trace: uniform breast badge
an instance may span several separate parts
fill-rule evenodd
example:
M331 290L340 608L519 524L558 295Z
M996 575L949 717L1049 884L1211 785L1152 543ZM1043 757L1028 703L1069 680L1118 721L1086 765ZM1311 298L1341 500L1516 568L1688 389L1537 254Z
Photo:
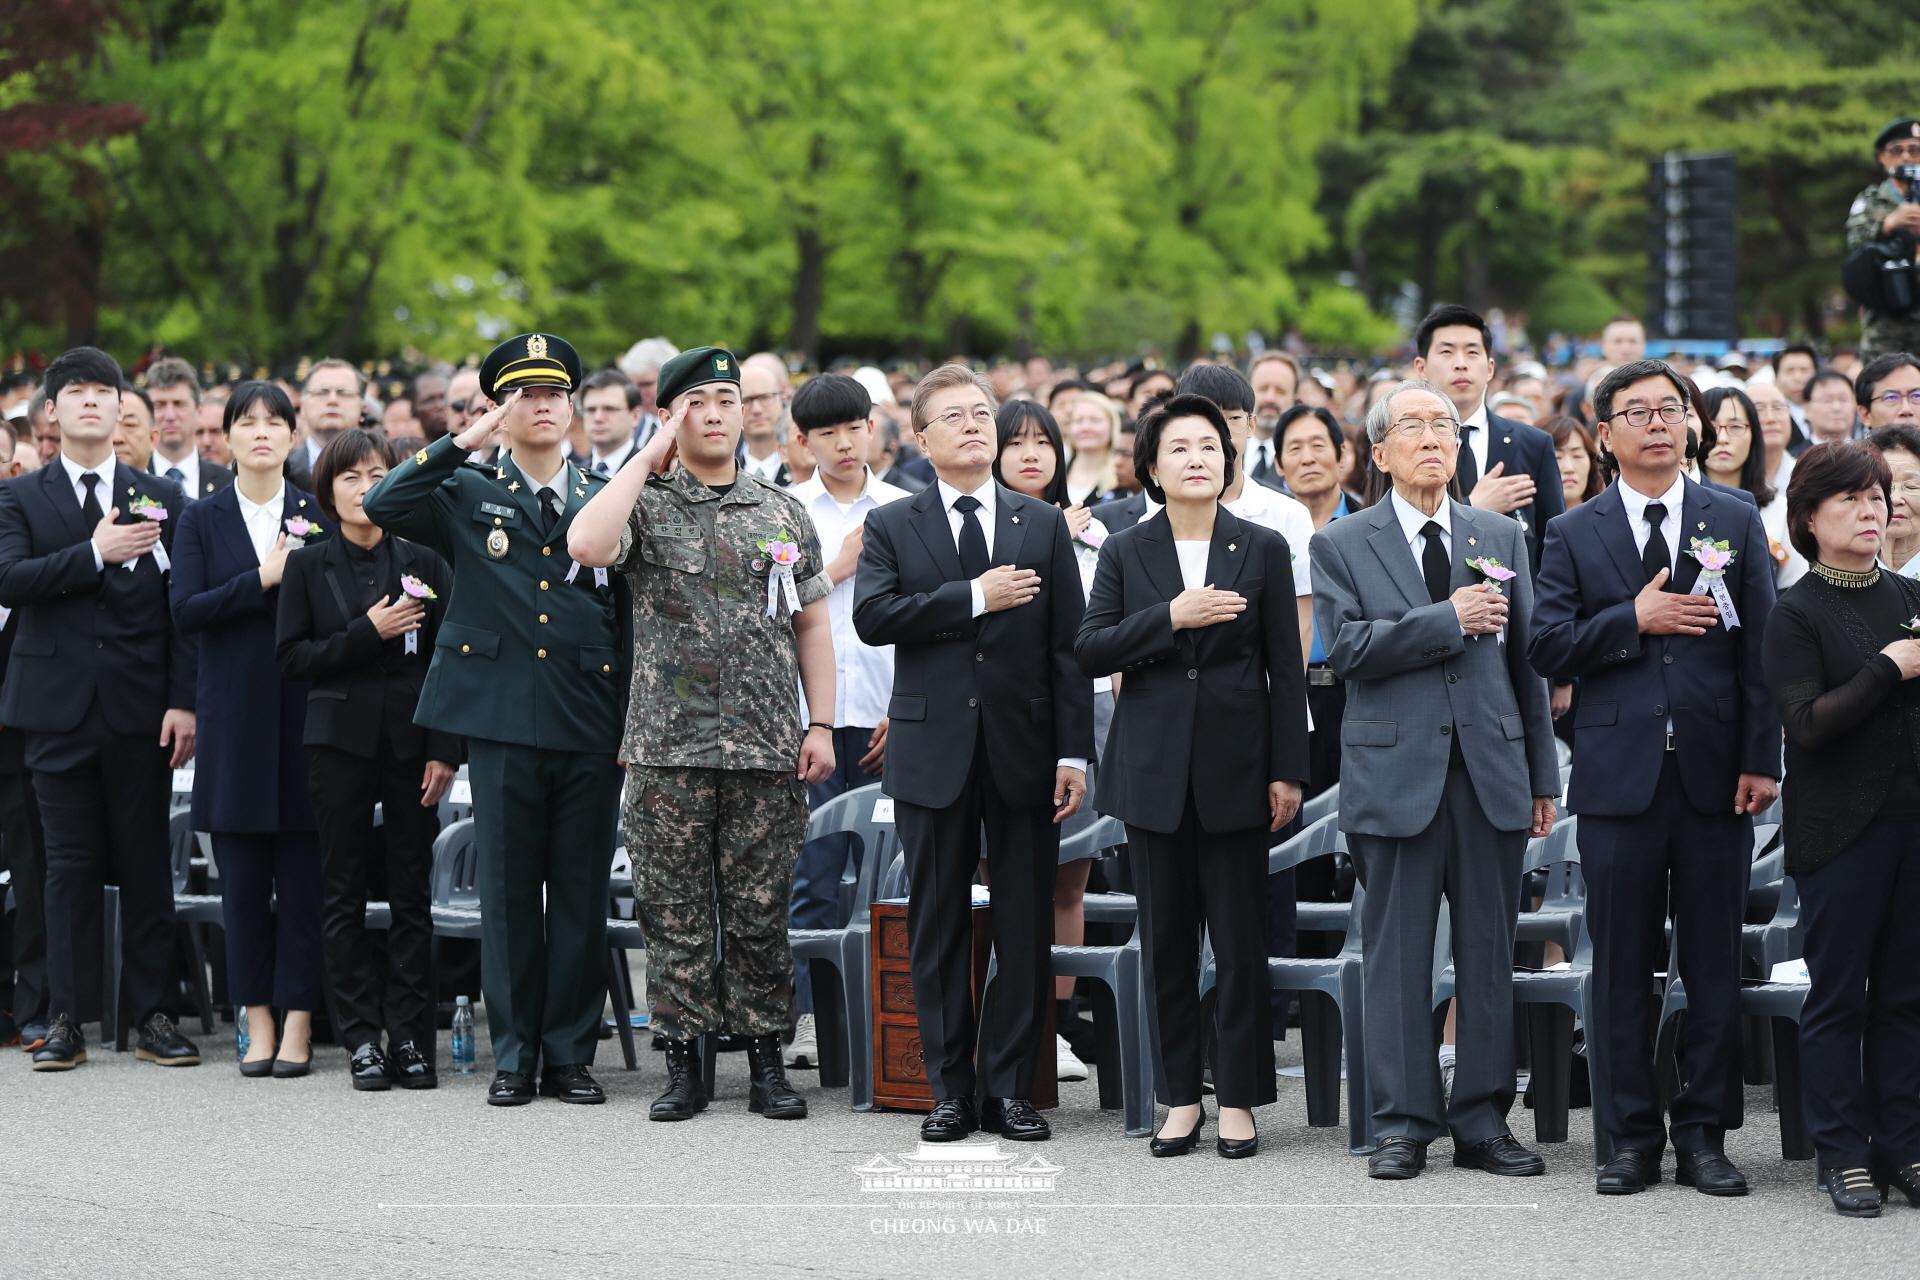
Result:
M486 541L486 549L491 558L500 559L505 557L509 549L509 541L504 529L496 528L489 532Z

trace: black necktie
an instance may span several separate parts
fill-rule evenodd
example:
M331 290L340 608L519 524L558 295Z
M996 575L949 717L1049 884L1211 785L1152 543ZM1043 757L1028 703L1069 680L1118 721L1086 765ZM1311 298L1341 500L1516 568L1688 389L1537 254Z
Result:
M1425 541L1422 557L1423 574L1431 600L1436 603L1449 598L1450 562L1443 540L1443 532L1437 521L1428 521L1421 531Z
M953 508L961 513L961 525L958 536L958 551L963 572L968 580L980 577L991 566L983 528L976 513L982 504L970 495L964 495L955 500Z
M86 472L80 477L87 494L81 503L83 515L89 534L93 531L104 518L104 513L97 494L97 487L101 478L96 472Z
M178 467L171 466L165 471L165 477L184 487L184 472Z
M1478 464L1472 445L1472 433L1479 429L1475 424L1463 424L1456 466L1457 475L1462 494L1470 495L1479 478Z
M1268 455L1268 447L1266 442L1258 441L1253 443L1254 459L1249 473L1255 480L1265 480L1272 477L1272 468Z
M592 466L595 473L603 475L609 474L608 467L604 459L597 459Z
M543 534L550 534L560 519L563 509L555 492L551 487L543 487L538 492L538 499L543 515Z
M1643 567L1649 583L1660 570L1671 570L1672 565L1670 553L1662 530L1667 513L1663 503L1650 501L1645 508L1645 519L1648 526L1648 535L1642 554Z

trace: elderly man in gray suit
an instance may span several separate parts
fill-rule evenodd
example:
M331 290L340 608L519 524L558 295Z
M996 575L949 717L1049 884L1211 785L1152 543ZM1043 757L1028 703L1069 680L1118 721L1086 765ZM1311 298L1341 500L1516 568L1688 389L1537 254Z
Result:
M1332 667L1347 685L1339 816L1365 892L1362 911L1364 1019L1378 1148L1368 1163L1371 1177L1407 1180L1425 1168L1427 1144L1450 1131L1455 1165L1507 1176L1541 1175L1545 1163L1514 1140L1506 1120L1514 1099L1511 970L1521 863L1528 835L1544 836L1553 825L1559 781L1545 685L1526 662L1533 589L1524 531L1514 521L1448 500L1461 431L1451 402L1429 383L1408 380L1377 401L1366 420L1373 458L1393 482L1390 496L1365 512L1327 525L1311 542L1316 621ZM1432 1016L1432 956L1442 896L1451 912L1459 1043L1452 1096L1444 1111Z

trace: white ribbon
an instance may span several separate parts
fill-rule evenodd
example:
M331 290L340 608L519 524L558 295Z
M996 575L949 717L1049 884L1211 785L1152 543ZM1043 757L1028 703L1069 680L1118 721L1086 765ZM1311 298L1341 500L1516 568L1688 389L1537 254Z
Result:
M779 617L778 608L783 596L788 614L797 613L801 607L792 567L776 563L770 566L766 616Z
M1724 581L1724 571L1708 571L1703 569L1689 594L1711 594L1723 625L1729 629L1740 627L1740 621L1731 595Z
M405 632L404 641L404 653L411 655L418 653L418 634L414 631Z
M609 582L609 572L605 567L594 568L594 584L596 588L605 588ZM573 561L569 570L564 579L565 583L570 585L578 575L582 567L577 561Z
M166 549L162 543L156 541L151 550L151 554L159 570L164 574L170 572L171 564ZM135 558L124 563L123 568L130 572L134 570L139 557Z

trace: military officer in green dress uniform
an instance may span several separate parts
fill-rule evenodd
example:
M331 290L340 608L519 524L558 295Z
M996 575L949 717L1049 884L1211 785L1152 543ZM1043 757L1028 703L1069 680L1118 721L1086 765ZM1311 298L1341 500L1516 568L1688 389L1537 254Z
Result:
M797 682L810 709L834 706L834 665L821 550L806 508L789 494L735 466L743 424L737 361L728 350L706 346L682 353L661 367L657 395L666 421L636 462L620 471L574 520L568 552L582 564L614 567L632 584L635 675L621 759L628 765L622 817L633 862L637 913L647 934L656 1031L665 1038L670 1086L651 1107L653 1120L685 1120L706 1106L692 1052L695 1036L723 1032L748 1039L751 1111L780 1119L804 1118L807 1104L785 1079L781 1038L790 1021L793 964L786 930L793 869L806 832L805 782L823 780L834 766L830 725L821 720L802 728ZM715 964L715 915L722 933Z
M622 775L616 757L622 730L631 649L625 584L617 576L576 566L566 552L570 524L604 481L568 461L565 442L582 365L572 346L556 336L536 333L511 338L491 351L479 370L483 393L499 407L400 462L364 499L364 510L384 529L433 546L451 563L455 585L415 716L419 724L468 738L482 915L482 983L497 1071L486 1100L496 1106L522 1105L540 1094L579 1104L605 1101L590 1073L605 996L607 893ZM468 462L471 451L498 445L496 463Z

